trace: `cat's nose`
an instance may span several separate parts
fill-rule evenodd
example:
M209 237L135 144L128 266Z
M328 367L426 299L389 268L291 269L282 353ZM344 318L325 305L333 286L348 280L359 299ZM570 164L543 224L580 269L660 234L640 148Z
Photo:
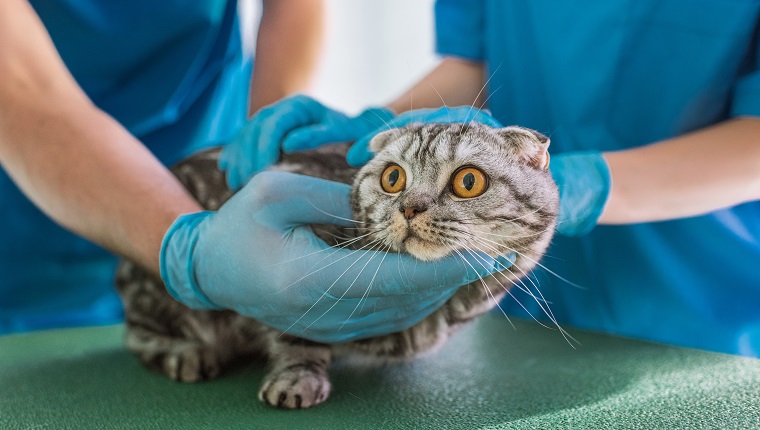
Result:
M423 212L427 210L427 207L419 206L400 207L400 211L404 214L404 217L408 220L413 218L418 214Z

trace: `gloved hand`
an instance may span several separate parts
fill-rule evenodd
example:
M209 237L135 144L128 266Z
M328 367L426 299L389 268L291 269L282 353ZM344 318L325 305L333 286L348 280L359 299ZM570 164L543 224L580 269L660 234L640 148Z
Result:
M400 254L332 248L318 238L306 224L330 223L352 227L348 185L282 172L264 172L255 176L247 185L216 212L202 212L184 215L176 220L164 236L160 256L161 276L171 296L194 309L231 309L271 326L295 335L322 342L338 342L380 335L408 328L438 308L461 286L511 265L515 257L494 259L481 254L463 259L458 256L447 257L436 262L421 262L406 254Z
M551 157L550 171L554 180L558 185L560 197L560 206L557 229L558 233L568 236L578 236L588 233L596 224L603 210L609 196L611 185L611 180L608 165L599 151L590 151L588 152L578 152L555 155Z
M360 166L372 159L373 155L368 146L371 139L378 133L394 128L399 128L414 123L468 123L473 121L497 128L504 127L487 112L470 106L460 106L458 107L446 107L434 109L421 109L408 111L387 122L380 127L366 134L353 145L347 155L348 164L355 166Z
M326 143L353 141L376 129L396 115L387 108L369 108L354 118L326 107L315 100L303 95L297 95L282 100L260 110L234 139L223 148L219 163L220 169L226 172L228 185L235 190L241 188L253 175L277 161L280 156L280 150L290 152L315 148Z

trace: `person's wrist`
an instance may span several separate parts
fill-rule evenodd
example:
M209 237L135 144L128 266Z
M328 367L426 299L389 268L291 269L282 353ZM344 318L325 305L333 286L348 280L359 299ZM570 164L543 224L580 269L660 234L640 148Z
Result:
M567 236L579 236L589 233L597 224L609 197L611 188L611 177L609 167L605 159L599 151L586 151L558 155L552 158L550 170L554 179L558 186L560 195L560 209L557 233Z
M160 275L169 294L178 301L191 308L198 309L220 309L220 307L213 303L202 290L196 277L193 258L194 253L203 224L212 216L213 212L203 211L179 216L172 224L164 235L159 256Z

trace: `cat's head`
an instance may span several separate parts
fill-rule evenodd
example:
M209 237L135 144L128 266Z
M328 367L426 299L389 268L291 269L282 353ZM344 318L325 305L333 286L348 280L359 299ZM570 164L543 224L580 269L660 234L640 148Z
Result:
M455 252L479 251L492 255L514 252L536 260L546 249L554 231L558 210L558 192L549 172L548 138L536 131L519 127L492 128L478 123L456 124L416 124L378 134L369 145L376 156L359 171L353 184L352 199L354 215L363 234L368 234L364 242L376 249L408 253L421 260L435 260Z

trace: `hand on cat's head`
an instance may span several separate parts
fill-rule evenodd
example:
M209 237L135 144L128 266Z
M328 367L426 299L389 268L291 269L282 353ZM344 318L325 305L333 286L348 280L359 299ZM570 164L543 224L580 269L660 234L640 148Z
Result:
M462 123L466 124L475 123L483 124L495 128L503 127L488 111L479 109L472 106L459 106L457 107L445 107L434 109L418 109L405 112L399 115L360 139L352 146L347 156L347 160L350 165L359 167L367 163L377 151L373 151L369 145L371 140L377 135L383 132L404 127L413 124L427 124L431 123L444 124Z

